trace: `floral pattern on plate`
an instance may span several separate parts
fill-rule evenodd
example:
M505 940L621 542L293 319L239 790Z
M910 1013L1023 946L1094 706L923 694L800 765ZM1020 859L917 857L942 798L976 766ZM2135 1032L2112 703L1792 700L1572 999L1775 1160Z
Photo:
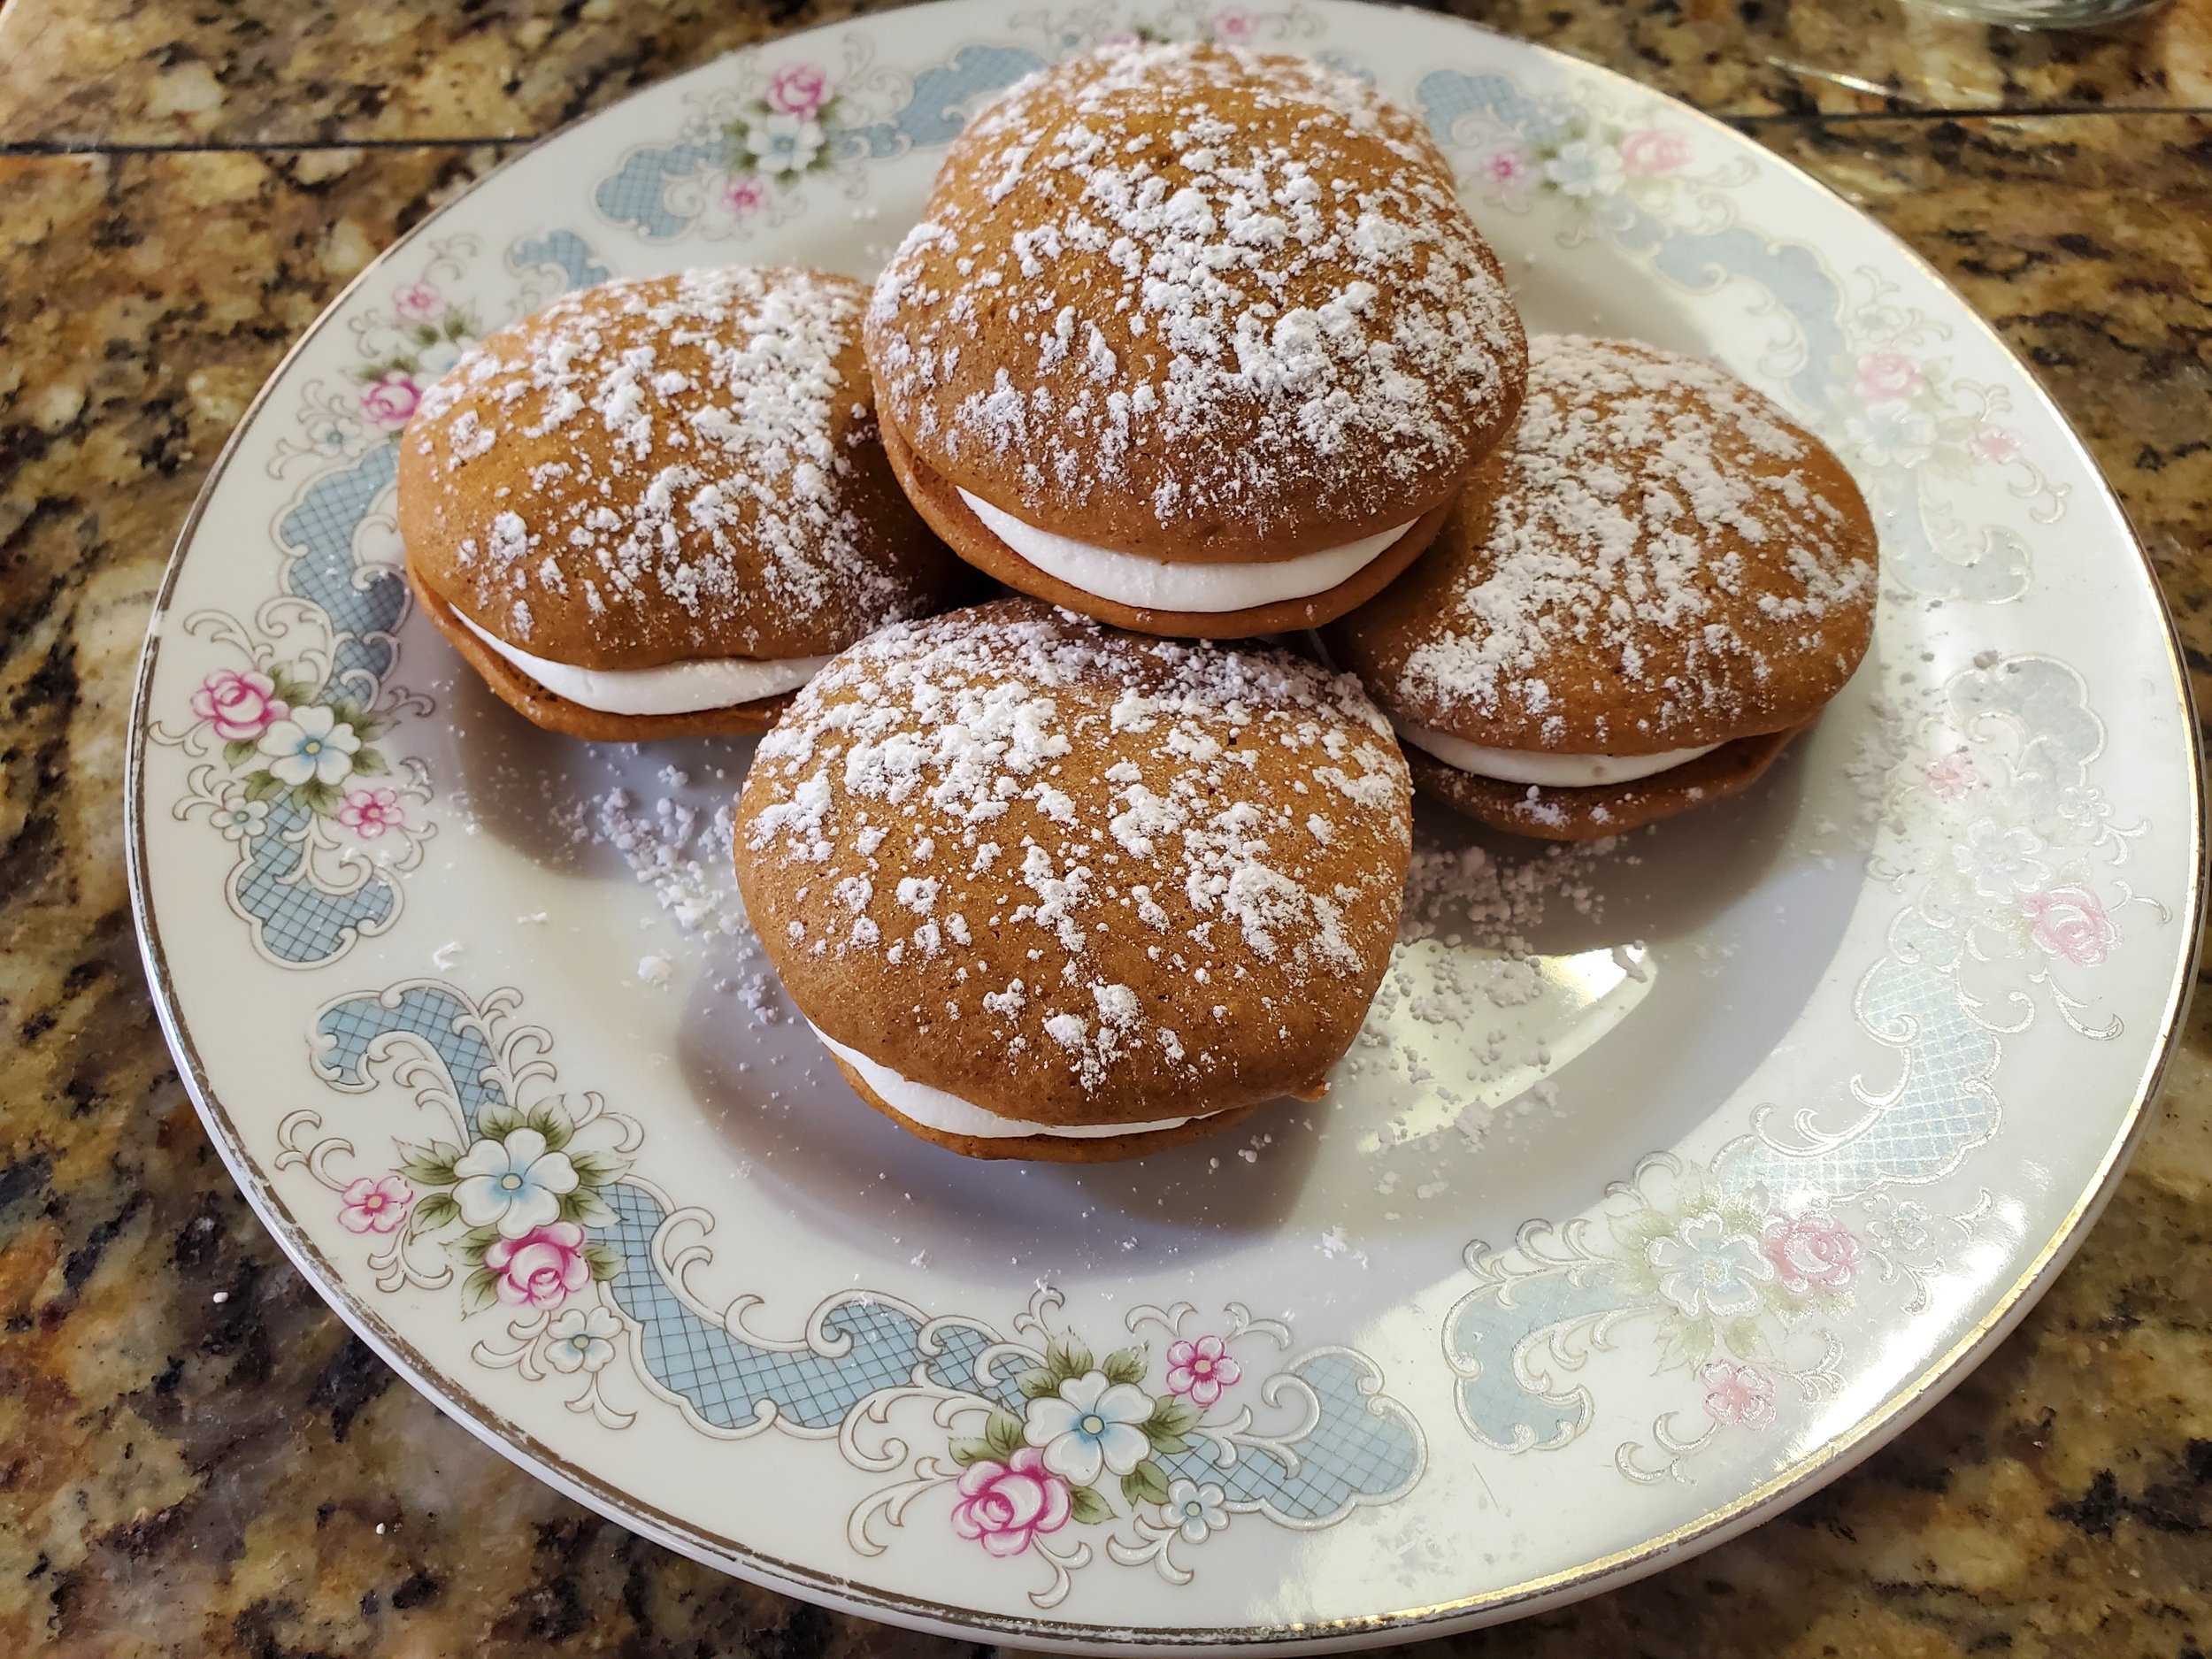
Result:
M1772 1429L1787 1416L1783 1393L1811 1404L1833 1395L1854 1332L1869 1328L1857 1293L1865 1276L1912 1282L1916 1308L1942 1259L1927 1252L1932 1225L1960 1246L1974 1240L1988 1197L1935 1223L1916 1204L1901 1232L1893 1188L1947 1177L1997 1134L2001 1106L1994 1087L2004 1038L2027 1027L2043 1002L2076 1036L2108 1041L2121 1034L2119 1018L2093 1021L2093 993L2079 978L2106 964L2122 940L2114 912L2137 907L2162 925L2170 914L2119 875L2145 826L2118 824L2089 773L2106 741L2078 674L2049 658L1998 657L1946 686L1938 710L1889 763L1885 812L1893 837L1873 868L1909 900L1890 923L1891 950L1861 979L1857 1010L1863 1030L1898 1055L1900 1075L1887 1085L1852 1079L1852 1114L1840 1123L1759 1108L1750 1130L1701 1166L1667 1153L1651 1155L1592 1217L1527 1223L1509 1251L1471 1243L1466 1262L1478 1284L1447 1320L1444 1342L1464 1425L1478 1440L1512 1452L1567 1447L1597 1418L1597 1401L1567 1378L1593 1350L1638 1340L1691 1398L1652 1421L1656 1454L1632 1439L1614 1448L1615 1467L1637 1481L1671 1476L1722 1428Z
M157 719L148 729L154 741L174 747L194 760L172 814L208 823L236 850L225 890L231 910L248 923L257 949L265 960L288 968L315 967L344 955L357 937L388 929L400 912L400 877L418 864L429 835L427 769L413 757L392 763L377 742L402 714L427 712L427 703L380 677L394 654L380 629L344 629L326 608L303 598L268 602L251 626L223 611L202 611L186 618L183 632L227 650L237 665L212 670L191 690L177 723ZM348 593L340 605L362 622L404 602L403 586L388 575Z
M1134 1341L1101 1356L1051 1318L1062 1299L1044 1286L1003 1338L978 1318L924 1315L890 1296L856 1291L815 1310L803 1355L703 1306L687 1284L705 1252L670 1249L671 1197L632 1173L644 1131L591 1093L577 1106L555 1091L549 1033L518 1020L518 995L503 989L477 1002L441 981L419 980L340 999L319 1015L311 1045L323 1081L352 1094L397 1083L431 1127L389 1139L388 1172L311 1108L287 1116L273 1168L303 1172L334 1199L339 1224L368 1245L363 1263L384 1294L457 1288L456 1316L491 1315L503 1329L474 1345L478 1363L576 1388L567 1403L611 1428L628 1428L639 1414L608 1399L605 1373L624 1337L642 1390L710 1435L747 1435L773 1425L819 1435L855 1470L899 1477L855 1504L846 1532L857 1554L879 1555L925 1494L938 1497L952 1533L995 1558L1028 1557L1046 1571L1030 1601L1056 1606L1102 1539L1108 1558L1182 1586L1194 1575L1177 1556L1249 1514L1309 1531L1404 1496L1418 1482L1426 1455L1417 1423L1386 1395L1375 1363L1348 1348L1314 1348L1279 1361L1292 1347L1290 1326L1229 1304L1219 1325L1199 1329L1194 1307L1136 1308L1125 1320ZM893 1429L920 1403L933 1424L966 1431L918 1451Z
M1788 324L1788 338L1766 355L1797 364L1776 390L1846 456L1883 526L1885 575L1930 595L1988 602L2017 598L2030 579L2026 539L2011 526L1960 520L1955 503L1974 493L1959 488L1980 466L2003 472L2010 494L2032 501L2034 523L2050 524L2064 511L2065 495L2032 465L2020 434L1996 419L2010 407L2006 389L1949 379L1949 365L1924 349L1953 330L1898 301L1898 283L1865 266L1847 280L1804 242L1744 223L1740 196L1773 162L1741 155L1707 161L1712 149L1693 143L1682 113L1662 99L1622 97L1609 86L1533 96L1505 73L1439 68L1422 78L1417 96L1437 137L1457 159L1468 194L1510 213L1529 214L1540 202L1563 217L1555 241L1568 250L1602 238L1647 265L1658 280L1701 295L1733 283Z
M432 715L431 700L397 683L398 635L411 610L394 511L397 439L424 392L484 330L475 302L448 291L465 280L481 249L466 235L437 242L418 274L394 288L384 306L358 312L351 327L361 358L345 369L346 389L308 384L297 423L306 437L279 442L271 471L298 481L270 529L278 555L278 591L245 618L227 611L201 610L184 618L183 632L226 652L230 664L207 671L177 712L150 720L147 735L196 759L173 813L204 819L237 849L225 892L265 960L309 970L342 959L358 939L383 933L399 919L405 874L418 866L434 831L428 766L418 756L390 757L381 741L397 720ZM507 262L520 279L513 310L526 311L558 290L610 274L573 232L556 231L513 243Z

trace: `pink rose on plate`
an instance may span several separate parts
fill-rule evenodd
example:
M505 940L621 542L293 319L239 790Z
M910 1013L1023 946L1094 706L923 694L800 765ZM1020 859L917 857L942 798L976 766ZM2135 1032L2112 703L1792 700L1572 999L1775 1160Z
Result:
M1932 792L1945 802L1956 801L1970 793L1979 782L1978 769L1970 753L1960 748L1927 764L1924 768Z
M1772 1217L1761 1232L1762 1251L1775 1267L1778 1282L1793 1295L1804 1296L1816 1287L1841 1290L1854 1283L1864 1252L1857 1237L1824 1215L1812 1214L1800 1217Z
M1200 1407L1210 1407L1218 1400L1224 1389L1240 1380L1242 1372L1237 1361L1227 1354L1223 1338L1209 1334L1194 1341L1178 1340L1167 1351L1166 1385L1171 1393L1186 1396Z
M1250 39L1256 26L1256 20L1250 13L1243 9L1232 7L1217 13L1213 21L1214 33L1218 39L1234 42Z
M558 1221L538 1226L518 1239L498 1238L487 1248L482 1265L496 1276L495 1293L500 1301L515 1306L537 1308L555 1306L588 1282L591 1271L583 1254L584 1230L574 1222Z
M1492 150L1479 164L1481 173L1494 185L1512 188L1524 183L1533 171L1532 162L1525 152L1517 148L1506 147Z
M380 787L358 789L349 792L336 813L337 820L364 840L375 840L389 829L401 827L404 822L403 810L394 789Z
M758 176L747 174L736 177L726 186L723 194L724 204L735 217L742 218L766 206L770 198L769 187Z
M2020 458L2021 444L2017 434L2008 428L1985 422L1978 427L1967 442L1968 451L1977 459L2000 465L2008 464Z
M1901 351L1886 349L1861 357L1854 388L1862 399L1870 403L1909 398L1925 386L1924 377L1916 362Z
M1070 1518L1071 1502L1068 1483L1045 1467L1043 1451L1025 1445L1003 1463L986 1459L969 1464L957 1481L958 1498L950 1514L953 1529L961 1538L979 1541L993 1556L1006 1557L1025 1553L1036 1535L1057 1531Z
M829 98L827 77L820 68L808 64L794 64L780 69L772 79L766 100L776 111L803 118L812 116Z
M276 695L273 680L263 672L224 670L210 675L191 698L190 706L195 716L211 721L217 735L227 741L257 739L273 722L286 718L290 712L288 703Z
M1675 171L1686 164L1691 156L1687 142L1677 134L1650 128L1629 134L1618 146L1623 166L1631 175L1655 176Z
M407 424L419 402L419 392L410 373L395 369L363 388L360 399L365 416L376 424L395 432Z
M398 317L411 322L426 323L442 315L446 308L446 302L440 289L426 279L400 288L393 296L394 311Z
M365 1176L350 1183L341 1194L340 1224L354 1233L375 1233L388 1235L403 1222L416 1194L404 1180L396 1175L373 1181Z
M1716 1423L1743 1427L1765 1427L1774 1420L1775 1387L1773 1382L1754 1366L1721 1360L1705 1365L1697 1375L1708 1390L1703 1405Z
M2021 910L2032 924L2031 935L2036 944L2047 953L2085 967L2102 964L2119 938L2117 929L2095 894L2083 886L2067 885L2027 895L2020 900Z

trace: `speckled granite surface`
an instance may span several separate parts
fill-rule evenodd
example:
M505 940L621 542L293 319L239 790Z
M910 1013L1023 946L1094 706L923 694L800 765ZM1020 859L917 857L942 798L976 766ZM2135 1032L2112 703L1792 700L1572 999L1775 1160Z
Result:
M119 809L125 708L150 595L206 465L287 343L376 250L506 152L498 145L727 46L832 14L812 6L619 6L503 0L473 7L12 0L0 17L0 1651L108 1655L939 1655L952 1646L822 1613L698 1570L581 1511L477 1446L353 1342L259 1230L212 1155L168 1060L141 980L124 891ZM2203 1001L2136 1165L2074 1264L2017 1334L1947 1402L1866 1467L1746 1538L1646 1583L1523 1624L1440 1645L1466 1654L1686 1655L2204 1655L2212 1640L2212 1003ZM2058 44L1921 23L1921 69L1845 8L1561 0L1487 10L1494 21L1603 58L1728 113L1906 234L2039 368L2099 453L2160 564L2205 695L2212 684L2212 7L2185 5L2120 36ZM1863 53L1852 73L1896 89L1889 102L1781 68L1775 59ZM1952 119L1908 113L1924 102L2009 113Z
M12 141L57 147L140 144L434 141L459 136L530 137L671 72L772 35L878 9L883 0L680 0L648 7L597 0L483 0L464 5L404 0L369 5L174 0L127 5L78 0L12 0L0 57L0 102ZM1892 0L1415 0L1593 59L1715 112L1738 116L2006 108L2197 108L2212 102L2212 6L2187 0L2108 32L2078 35L1996 33Z

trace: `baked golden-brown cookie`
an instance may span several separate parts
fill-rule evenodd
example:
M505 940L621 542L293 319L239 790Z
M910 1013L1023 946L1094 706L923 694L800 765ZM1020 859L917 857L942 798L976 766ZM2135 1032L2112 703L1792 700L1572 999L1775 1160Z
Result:
M1284 652L1163 641L1117 631L1029 599L1010 599L887 628L836 659L803 689L757 751L737 805L737 875L749 917L792 998L866 1100L926 1139L973 1156L1099 1159L1139 1154L1229 1125L1245 1110L1286 1094L1312 1100L1359 1030L1394 941L1410 841L1409 780L1386 723L1353 681Z
M1479 470L1430 549L1379 596L1321 632L1332 661L1358 676L1400 730L1419 787L1486 824L1550 840L1609 836L1747 787L1850 679L1870 643L1877 588L1876 532L1858 490L1839 460L1767 399L1709 364L1626 342L1541 336L1532 342L1527 395L1514 434Z
M978 116L952 146L926 207L878 281L864 331L895 466L925 518L964 557L1011 587L1145 632L1227 638L1325 621L1363 600L1420 551L1469 472L1511 425L1525 373L1525 339L1494 256L1457 200L1449 167L1419 125L1353 77L1313 61L1203 45L1133 45L1100 50L1032 75Z
M573 293L484 339L427 393L400 440L398 518L411 580L429 615L501 697L539 725L580 736L613 740L765 729L787 694L831 656L880 624L953 603L972 580L908 505L883 453L858 333L867 290L848 279L790 269L729 268L612 282Z

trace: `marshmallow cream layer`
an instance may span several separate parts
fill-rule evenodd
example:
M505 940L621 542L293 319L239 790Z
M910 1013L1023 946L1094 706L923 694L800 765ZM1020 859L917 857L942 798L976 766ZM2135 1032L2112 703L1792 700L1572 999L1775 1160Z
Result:
M813 677L831 658L826 656L772 660L730 659L681 662L642 669L596 670L557 663L534 656L488 633L456 608L452 613L488 647L556 695L581 707L620 716L672 715L728 708L797 688Z
M987 528L1016 553L1036 568L1091 595L1136 609L1199 613L1225 612L1310 596L1337 587L1379 557L1412 527L1412 520L1354 542L1279 561L1226 564L1174 564L1087 543L1031 526L962 488L958 493Z
M827 1048L856 1071L883 1102L918 1125L945 1133L979 1138L1016 1138L1037 1135L1077 1139L1098 1139L1174 1128L1192 1120L1188 1117L1137 1123L1090 1125L1048 1125L1006 1118L984 1110L947 1092L904 1078L856 1051L833 1041L814 1027L815 1034Z
M1652 776L1709 753L1717 744L1634 757L1567 755L1484 747L1410 724L1394 722L1402 741L1418 748L1455 769L1505 782L1550 787L1588 787L1628 782Z

